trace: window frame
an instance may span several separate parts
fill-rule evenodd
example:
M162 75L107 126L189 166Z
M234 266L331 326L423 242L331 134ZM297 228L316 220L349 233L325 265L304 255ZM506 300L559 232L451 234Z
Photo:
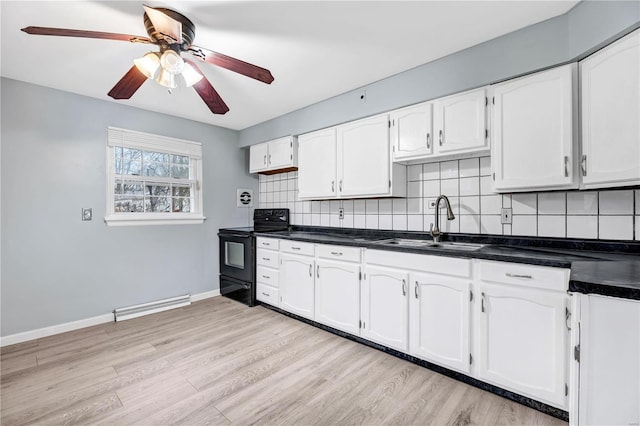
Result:
M113 127L109 126L107 130L107 154L106 159L107 197L105 221L108 226L164 225L201 224L206 219L203 214L202 165L202 143ZM193 190L191 212L115 212L115 188L116 184L115 161L115 147L129 148L189 157L191 173L188 182ZM140 181L154 181L154 176L141 176ZM158 177L157 182L168 181L166 177ZM181 182L177 179L176 184Z

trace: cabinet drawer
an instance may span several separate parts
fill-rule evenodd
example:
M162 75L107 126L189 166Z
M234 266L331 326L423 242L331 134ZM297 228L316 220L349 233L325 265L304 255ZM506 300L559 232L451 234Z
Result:
M361 258L361 249L358 247L348 247L342 246L326 245L322 244L316 246L316 253L318 257L328 259L347 261L354 262L360 262Z
M289 240L280 240L280 250L283 252L303 255L312 256L314 255L314 244Z
M269 285L273 287L278 287L279 279L279 272L277 269L273 269L262 265L256 265L256 282Z
M265 266L273 268L278 268L279 258L279 254L277 251L262 249L258 248L256 252L256 264Z
M257 248L262 248L274 250L278 250L279 248L279 240L271 238L266 238L258 237L256 240L256 244Z
M261 301L268 304L275 306L279 305L278 300L279 302L279 289L266 285L258 283L256 287L256 296L257 300Z
M568 269L546 267L504 262L480 261L480 279L485 282L490 282L521 286L525 286L558 291L567 291L568 287L569 273Z

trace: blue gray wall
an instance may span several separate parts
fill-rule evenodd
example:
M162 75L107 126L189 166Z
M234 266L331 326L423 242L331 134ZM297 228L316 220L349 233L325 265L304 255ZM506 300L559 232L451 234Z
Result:
M289 134L300 134L432 99L493 83L538 70L580 59L640 25L640 1L591 1L585 0L565 14L511 33L371 84L251 127L241 131L239 145L243 147ZM359 97L362 88L366 90L366 103L361 103Z
M105 314L116 308L188 293L195 294L218 289L218 248L217 229L223 226L247 226L249 211L235 207L236 187L257 188L257 178L248 174L247 150L238 149L238 134L234 131L3 78L1 82L1 182L2 186L1 271L1 336L7 335ZM112 126L203 142L204 204L205 223L200 225L107 227L103 220L106 206L106 126ZM82 207L93 207L94 221L81 222Z

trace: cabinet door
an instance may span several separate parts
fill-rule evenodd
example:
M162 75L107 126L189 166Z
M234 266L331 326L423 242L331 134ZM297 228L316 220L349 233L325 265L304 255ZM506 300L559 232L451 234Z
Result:
M293 138L289 137L286 137L268 142L268 164L270 169L278 169L293 166Z
M488 148L488 140L486 136L486 89L481 89L463 93L438 100L435 103L434 121L436 144L436 153L454 153Z
M391 132L390 136L393 149L393 161L419 158L431 155L433 151L432 108L432 103L423 103L418 105L396 111L390 114L391 126Z
M556 189L576 187L574 178L573 121L573 90L575 65L567 65L514 80L495 86L493 94L495 104L493 112L492 166L495 181L494 186L497 191L511 190Z
M280 273L279 277L280 293L280 308L309 319L314 319L314 263L313 258L289 254L280 254Z
M640 29L589 57L580 63L582 112L582 159L583 187L588 188L609 186L632 185L640 183Z
M268 143L260 143L262 144L250 145L250 164L249 168L250 173L254 173L260 171L266 170L268 167Z
M601 425L608 424L627 425L640 424L640 301L620 299L593 295L586 296L580 295L582 299L581 314L579 424L590 425Z
M366 278L363 283L361 307L362 323L361 336L384 345L404 352L408 351L408 273L393 269L367 265L365 273Z
M315 320L321 323L352 334L359 335L360 303L360 264L319 259L316 262L315 305Z
M478 375L480 379L497 385L559 408L566 409L567 401L566 392L568 355L567 351L568 331L565 325L565 316L568 300L564 294L540 290L480 283L479 288L480 293L478 318L479 330Z
M298 161L299 167L298 176L299 198L304 199L323 198L334 197L337 193L336 170L336 128L330 128L319 131L299 136L298 141Z
M390 169L391 163L390 153L388 120L387 115L382 115L339 126L337 132L338 141L337 145L338 153L338 193L339 197L387 195L390 190Z
M470 281L463 279L459 279L432 274L411 274L410 309L410 353L415 356L468 374L470 370Z

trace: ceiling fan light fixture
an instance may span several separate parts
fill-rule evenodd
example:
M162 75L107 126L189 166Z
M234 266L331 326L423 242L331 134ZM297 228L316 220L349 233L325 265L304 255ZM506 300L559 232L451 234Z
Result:
M176 76L172 73L162 68L159 74L155 81L159 84L170 89L173 89L177 87Z
M160 64L164 70L174 75L181 74L185 66L184 60L179 56L181 55L170 49L166 49L162 54L160 58Z
M184 79L186 87L191 87L202 79L203 75L196 71L194 67L187 63L185 63L184 68L182 75Z
M153 79L156 75L160 66L160 58L156 52L149 52L140 58L134 59L134 63L138 70L148 78Z

